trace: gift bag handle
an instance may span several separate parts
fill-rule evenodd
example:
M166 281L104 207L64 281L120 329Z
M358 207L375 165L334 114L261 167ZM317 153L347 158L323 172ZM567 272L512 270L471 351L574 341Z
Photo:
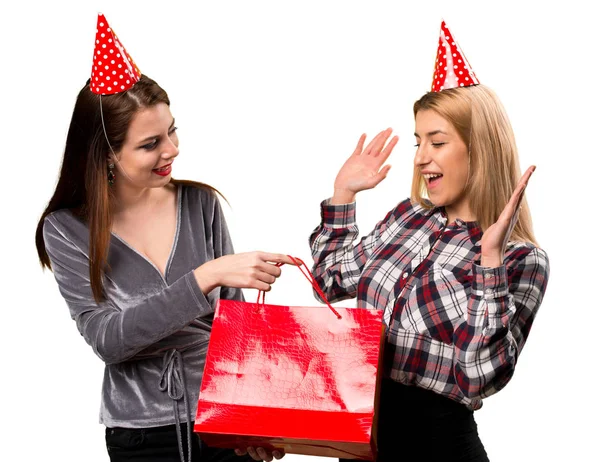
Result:
M337 317L339 320L343 317L335 310L327 300L326 296L322 291L317 282L310 271L306 265L301 259L293 257L289 255L288 256L296 265L300 271L311 284L314 289L319 295L329 308ZM259 291L257 300L256 304L265 304L265 291ZM274 266L280 267L284 264L282 263L278 263Z

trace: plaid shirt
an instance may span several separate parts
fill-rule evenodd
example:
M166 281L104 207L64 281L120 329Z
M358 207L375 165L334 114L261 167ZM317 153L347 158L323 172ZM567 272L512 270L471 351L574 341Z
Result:
M425 209L407 199L390 211L371 233L354 244L359 232L355 222L355 203L335 206L322 202L322 223L312 232L310 240L314 261L313 274L331 303L357 296L357 305L362 308L383 310L387 331L385 374L397 381L431 390L466 405L471 409L480 409L483 399L502 389L512 376L518 355L523 347L544 294L549 274L548 258L545 252L531 244L510 242L505 253L504 265L496 268L479 266L481 230L476 222L465 222L459 219L449 225L441 208Z

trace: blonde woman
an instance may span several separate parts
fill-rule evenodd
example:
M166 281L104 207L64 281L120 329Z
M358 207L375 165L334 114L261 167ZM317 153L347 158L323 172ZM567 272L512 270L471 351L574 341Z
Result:
M548 256L536 243L524 192L535 167L529 167L521 178L514 134L500 101L488 87L477 85L427 93L414 104L416 148L411 198L401 202L366 236L356 243L355 194L376 186L386 177L390 165L383 166L398 140L388 129L380 133L364 148L365 135L361 136L356 149L336 176L333 197L322 203L322 221L310 237L314 263L313 273L331 302L356 297L359 307L383 310L387 331L378 430L379 461L415 460L424 461L488 461L472 412L482 407L482 400L502 389L509 382L543 297L549 274Z

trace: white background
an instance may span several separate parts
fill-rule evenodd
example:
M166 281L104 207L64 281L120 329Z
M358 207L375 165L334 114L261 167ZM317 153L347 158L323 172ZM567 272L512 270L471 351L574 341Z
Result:
M505 104L517 136L523 170L532 163L538 166L527 190L538 240L551 258L551 277L545 298L512 382L499 394L486 400L476 416L483 441L492 460L529 461L598 460L599 411L597 341L599 327L597 217L599 157L598 21L584 1L554 2L482 2L222 1L218 2L138 1L35 2L23 0L0 6L1 176L2 225L1 308L0 445L16 452L8 460L107 461L102 426L97 423L103 365L78 334L51 273L40 271L34 245L34 227L54 189L74 100L90 73L97 12L102 11L142 71L158 81L169 92L181 142L181 153L174 166L174 177L205 181L219 188L231 202L225 207L236 251L264 250L288 253L310 261L308 236L319 220L319 202L330 195L334 176L363 131L370 136L391 125L401 139L390 160L393 167L385 183L358 198L359 225L364 234L409 192L413 146L412 103L429 89L441 17L445 18L482 83L494 89ZM269 296L269 302L285 304L316 304L303 277L289 267ZM288 462L319 459L288 455ZM399 448L410 443L398 435Z

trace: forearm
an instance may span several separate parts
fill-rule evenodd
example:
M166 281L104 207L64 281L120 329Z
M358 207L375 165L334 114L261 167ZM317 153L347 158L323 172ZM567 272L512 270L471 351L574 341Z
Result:
M358 229L355 222L355 204L333 205L329 202L322 202L321 209L322 219L320 224L312 233L309 240L314 264L312 272L320 287L330 301L338 301L355 296L356 284L361 273L360 258L361 250L354 248L354 242L358 235Z
M192 272L190 272L159 293L146 299L135 305L121 310L106 302L92 309L84 310L70 303L71 310L77 322L79 330L98 356L107 363L118 363L131 358L139 352L166 337L186 327L196 318L210 313L213 309L197 284Z
M221 285L219 275L214 265L213 261L208 261L194 270L192 273L197 284L201 291L205 296L217 287Z
M518 355L518 348L511 331L516 309L513 298L508 289L506 269L504 265L493 268L473 265L473 282L464 322L455 330L453 339L455 348L455 377L459 386L465 395L472 398L489 396L503 388L512 376Z
M549 275L549 264L547 255L543 250L529 245L522 245L513 248L501 266L490 268L473 264L473 278L470 297L465 316L465 321L454 331L455 361L455 379L465 395L486 397L502 389L512 377L518 357L524 346L533 322L543 299Z

